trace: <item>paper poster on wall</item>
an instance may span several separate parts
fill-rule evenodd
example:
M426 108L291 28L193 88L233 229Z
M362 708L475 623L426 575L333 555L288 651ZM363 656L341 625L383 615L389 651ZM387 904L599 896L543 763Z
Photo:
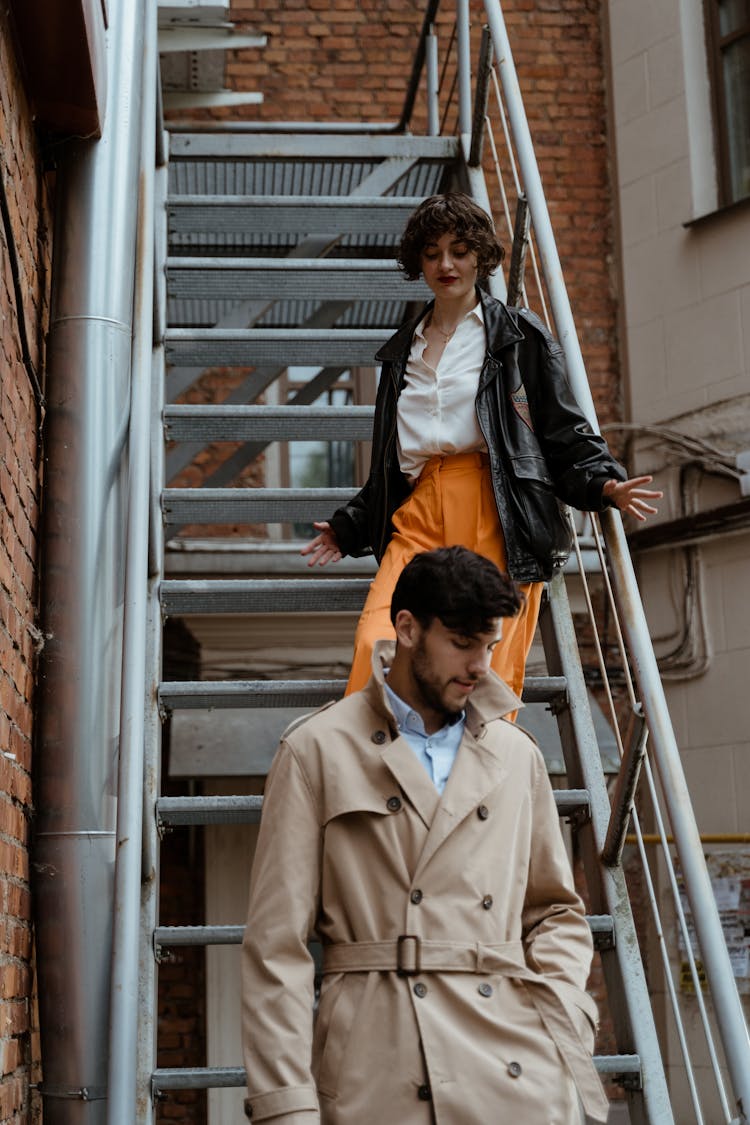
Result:
M750 848L732 851L713 852L706 855L706 862L738 990L741 994L750 995ZM677 875L681 901L685 915L691 948L696 959L701 988L705 989L706 983L693 924L693 917L681 874L678 868ZM695 993L695 986L689 962L683 958L680 965L680 988L686 994ZM678 948L683 955L686 951L686 945L678 919L677 928Z

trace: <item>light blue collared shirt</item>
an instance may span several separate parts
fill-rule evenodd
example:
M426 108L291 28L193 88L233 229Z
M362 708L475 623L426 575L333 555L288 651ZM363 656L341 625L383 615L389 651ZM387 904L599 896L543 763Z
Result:
M396 695L385 681L384 687L400 733L412 748L416 756L426 769L438 792L442 794L462 740L466 721L465 711L452 723L447 724L434 734L427 734L421 716Z

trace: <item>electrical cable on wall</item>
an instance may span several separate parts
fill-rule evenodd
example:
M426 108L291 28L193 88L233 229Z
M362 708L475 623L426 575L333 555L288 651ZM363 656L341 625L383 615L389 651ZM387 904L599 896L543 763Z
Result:
M710 665L712 654L703 587L704 568L701 548L694 544L688 544L679 549L682 568L682 603L674 607L679 620L676 630L672 634L652 637L654 644L677 640L669 651L656 655L662 679L676 681L697 678L705 673ZM679 466L679 495L680 517L696 515L699 484L705 476L739 479L742 475L736 466L733 454L720 449L704 439L692 436L662 425L642 425L634 423L612 423L602 427L602 431L621 430L635 436L650 436L669 448L664 463L647 471L654 473Z
M35 402L39 411L38 429L41 436L46 407L45 399L30 351L21 284L19 263L10 212L8 197L4 178L0 174L0 212L2 219L4 238L7 249L13 284L14 302L23 364L33 391ZM0 158L5 156L0 149Z

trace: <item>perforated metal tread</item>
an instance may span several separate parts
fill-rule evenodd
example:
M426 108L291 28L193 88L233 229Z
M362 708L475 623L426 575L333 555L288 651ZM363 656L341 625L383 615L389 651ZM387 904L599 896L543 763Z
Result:
M214 1067L210 1068L175 1069L162 1068L155 1071L152 1079L153 1091L155 1095L162 1091L172 1090L244 1087L246 1083L245 1070L241 1067ZM629 1077L631 1081L638 1080L641 1072L640 1056L633 1054L594 1056L594 1064L600 1075L611 1077Z
M284 707L303 707L315 708L343 696L347 681L340 679L308 680L167 681L159 686L159 703L164 710L173 710L223 708ZM567 683L563 677L526 677L522 696L525 703L537 702L560 703L566 698Z
M430 289L422 281L408 281L398 270L392 259L352 260L335 258L311 259L262 258L172 257L167 261L167 285L169 298L236 301L243 300L332 301L352 299L354 294L364 294L369 301L424 301L430 298Z
M170 233L191 235L208 233L240 235L291 234L329 234L366 235L371 234L399 236L411 213L421 201L421 197L370 196L208 195L193 195L171 196L167 207Z
M165 352L167 363L176 366L204 366L303 365L338 366L373 365L376 352L392 336L393 328L336 329L272 328L255 329L173 328L166 333Z
M167 406L163 413L165 439L169 441L200 441L206 443L214 441L344 441L367 440L371 437L374 412L373 406L340 406L312 407L308 406L208 405L179 404Z

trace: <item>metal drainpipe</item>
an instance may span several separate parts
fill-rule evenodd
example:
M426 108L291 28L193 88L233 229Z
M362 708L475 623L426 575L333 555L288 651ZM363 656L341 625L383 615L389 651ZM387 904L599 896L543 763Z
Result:
M140 137L144 0L118 0L110 5L110 24L106 38L108 85L107 104L101 139L69 142L59 169L48 374L42 622L46 643L40 666L35 767L37 820L33 857L33 868L45 1125L99 1125L105 1121L113 869L115 848L116 776L120 698L127 472L124 451L128 420Z
M602 516L618 607L633 663L650 732L651 755L658 770L685 881L686 890L711 991L716 1018L731 1079L739 1122L750 1121L750 1039L706 866L692 804L681 761L619 513L607 509ZM485 7L526 192L560 342L564 350L569 380L580 406L598 433L595 410L565 285L500 4L500 0L485 0Z

